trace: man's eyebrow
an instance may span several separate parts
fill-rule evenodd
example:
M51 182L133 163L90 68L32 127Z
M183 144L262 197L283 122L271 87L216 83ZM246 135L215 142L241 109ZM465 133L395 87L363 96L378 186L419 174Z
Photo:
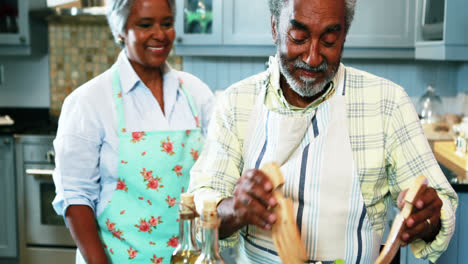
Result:
M151 21L154 19L150 17L141 17L140 16L139 21Z
M295 19L291 19L290 22L290 23L292 26L293 27L301 30L308 31L309 31L308 27L304 24L300 22Z
M324 34L340 31L341 31L342 27L340 24L335 24L337 25L333 25L326 28Z

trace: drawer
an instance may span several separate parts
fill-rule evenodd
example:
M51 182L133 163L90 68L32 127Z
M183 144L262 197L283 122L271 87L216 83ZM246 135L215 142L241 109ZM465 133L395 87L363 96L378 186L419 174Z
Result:
M24 144L23 147L23 156L24 162L37 162L54 163L55 151L54 153L53 145L35 144Z

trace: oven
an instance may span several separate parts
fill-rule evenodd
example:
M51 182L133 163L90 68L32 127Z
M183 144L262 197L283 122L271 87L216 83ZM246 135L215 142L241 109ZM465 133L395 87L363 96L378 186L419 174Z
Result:
M55 196L55 187L52 179L52 175L54 168L54 152L52 142L55 136L43 135L19 135L15 137L18 208L19 242L20 263L74 263L76 247L66 226L63 217L56 214L51 203Z

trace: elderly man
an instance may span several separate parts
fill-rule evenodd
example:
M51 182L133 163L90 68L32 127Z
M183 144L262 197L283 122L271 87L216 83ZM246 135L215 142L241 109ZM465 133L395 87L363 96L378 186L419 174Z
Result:
M406 230L400 235L404 243L410 244L415 257L430 259L433 263L447 247L454 230L457 197L438 166L421 128L418 117L404 89L387 80L341 64L341 56L347 33L354 15L355 0L269 0L273 38L277 48L277 56L270 58L268 70L237 83L228 88L220 100L210 126L204 151L193 169L190 191L195 192L198 201L214 194L219 200L218 211L222 220L219 232L226 242L239 243L238 263L276 263L280 261L271 238L271 226L277 220L271 209L278 203L272 196L272 183L258 170L265 162L274 161L279 163L285 178L284 195L292 199L301 236L308 252L309 262L342 259L347 263L373 263L377 257L382 238L387 207L412 184L415 176L422 174L429 179L415 205L416 209L406 221Z

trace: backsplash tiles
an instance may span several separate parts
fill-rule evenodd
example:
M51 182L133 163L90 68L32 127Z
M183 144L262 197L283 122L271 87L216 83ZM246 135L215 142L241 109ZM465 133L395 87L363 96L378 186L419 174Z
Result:
M62 104L66 96L82 84L103 72L112 65L120 50L120 49L113 41L112 35L107 25L75 24L49 23L49 57L50 73L51 95L51 103L50 110L52 115L59 115Z
M75 89L89 80L100 74L112 66L121 50L114 41L108 25L104 23L98 24L78 23L49 22L48 28L49 32L49 57L51 97L50 104L50 111L53 116L59 116L64 99ZM176 69L181 69L182 65L182 61L180 57L170 56L167 61Z

